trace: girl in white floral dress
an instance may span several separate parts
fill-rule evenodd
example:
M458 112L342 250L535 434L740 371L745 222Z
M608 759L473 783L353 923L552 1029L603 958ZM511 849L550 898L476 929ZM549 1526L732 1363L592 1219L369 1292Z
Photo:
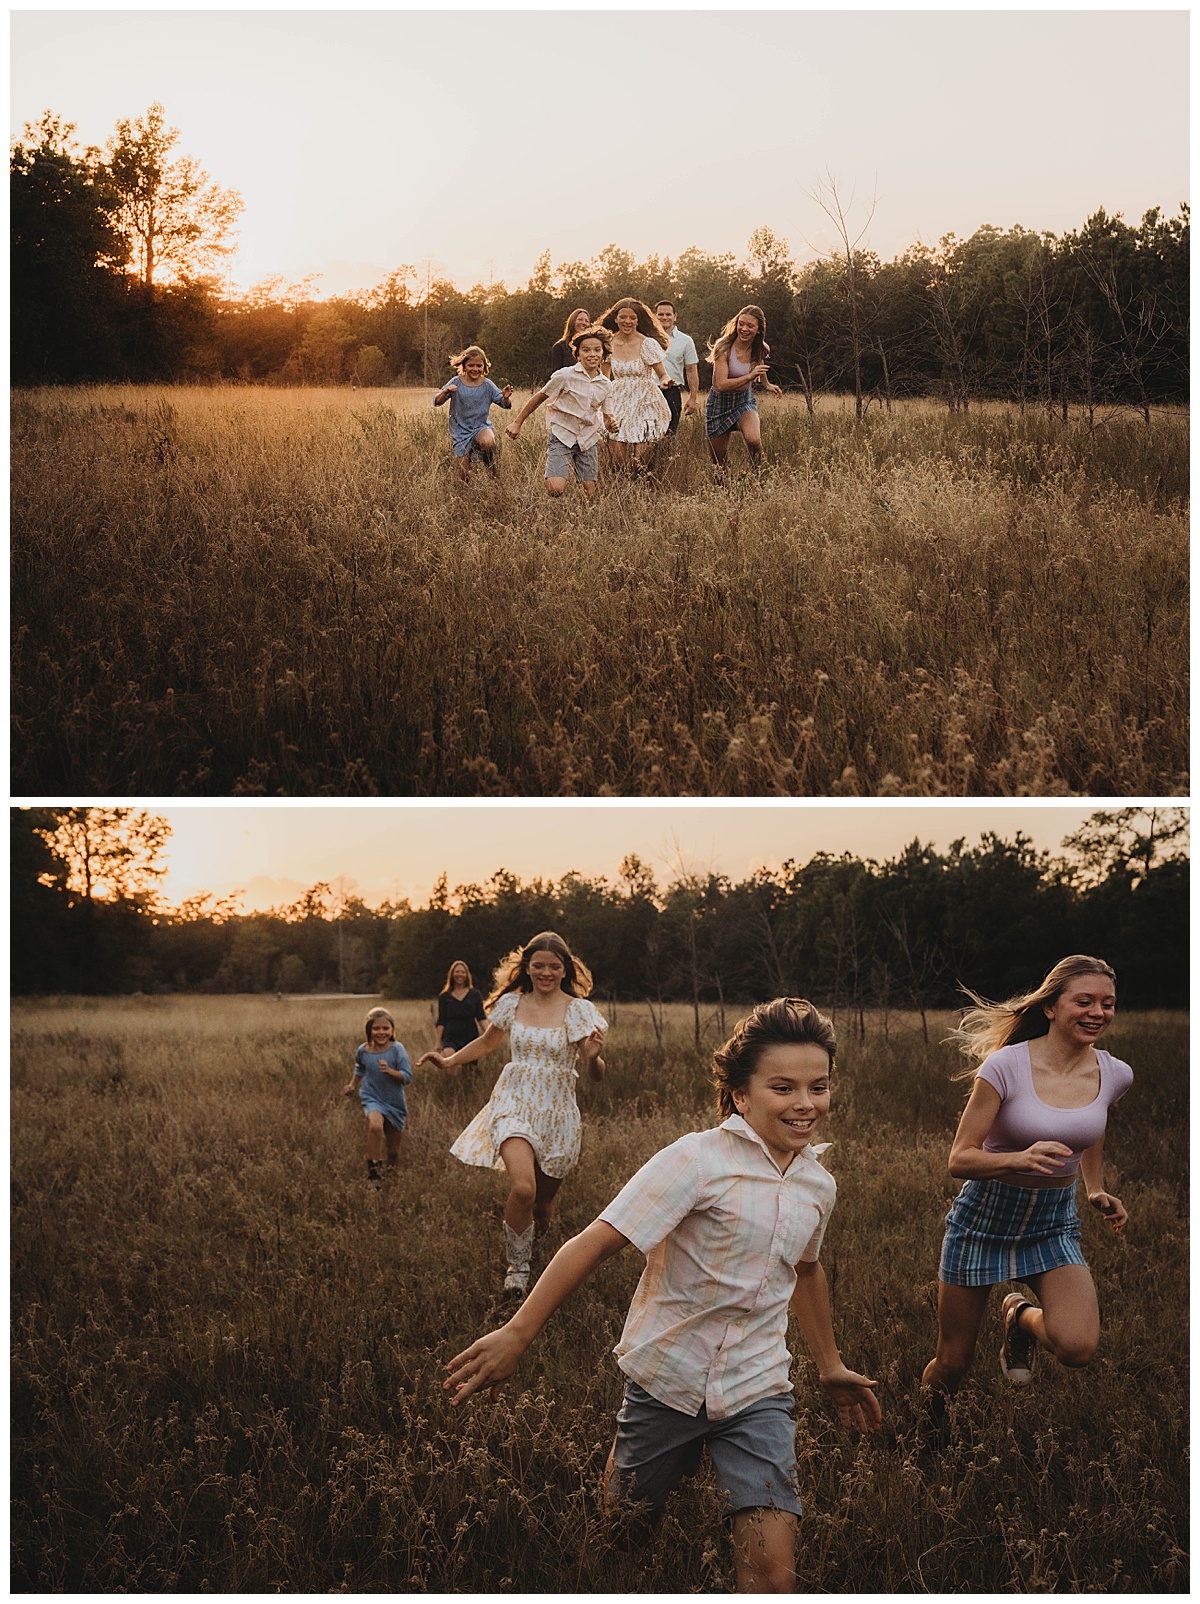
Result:
M616 439L609 441L616 463L625 465L627 447L632 445L635 462L640 460L647 446L664 437L670 422L671 412L662 391L674 385L661 359L670 341L650 308L635 298L629 297L617 301L597 320L614 334L609 372L614 384L609 406L619 425Z
M508 1031L512 1056L495 1084L490 1100L452 1145L451 1152L464 1163L507 1170L510 1186L503 1217L507 1260L505 1290L524 1292L529 1280L535 1225L545 1228L558 1187L578 1161L581 1148L581 1122L575 1091L577 1057L581 1056L594 1082L604 1075L603 1036L608 1023L586 997L592 986L590 973L555 932L543 932L513 954L497 970L486 1031L448 1058L427 1052L418 1062L431 1061L451 1072L488 1054Z

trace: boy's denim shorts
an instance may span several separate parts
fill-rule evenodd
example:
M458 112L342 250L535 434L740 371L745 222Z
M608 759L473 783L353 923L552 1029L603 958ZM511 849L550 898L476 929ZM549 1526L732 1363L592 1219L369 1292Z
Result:
M548 437L547 459L545 473L545 478L568 479L570 466L573 461L577 481L598 481L598 441L585 451L576 443L566 443L552 433Z
M613 1495L660 1507L678 1482L696 1472L706 1443L727 1517L748 1509L768 1508L800 1515L802 1511L796 1485L794 1405L791 1393L764 1398L729 1417L710 1421L704 1405L694 1417L664 1405L626 1377L623 1403L618 1413L614 1460L616 1470L609 1490Z

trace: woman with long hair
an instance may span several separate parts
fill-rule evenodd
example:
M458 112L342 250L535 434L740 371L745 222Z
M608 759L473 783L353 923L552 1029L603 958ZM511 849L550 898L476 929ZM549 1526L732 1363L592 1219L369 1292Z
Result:
M623 466L627 460L627 449L632 447L634 462L640 461L648 445L660 440L666 433L672 416L662 391L673 384L661 359L670 342L654 313L644 302L629 296L616 301L597 321L613 334L609 371L614 385L609 407L618 424L617 437L609 442L616 462Z
M438 997L438 1011L436 1023L436 1053L446 1056L475 1040L479 1034L479 1025L486 1017L481 993L474 987L470 970L465 961L457 960L451 963L443 989Z
M770 347L766 343L766 318L758 306L746 306L729 320L709 349L709 359L713 369L712 382L706 406L705 423L711 458L717 469L723 468L733 433L741 433L752 461L761 457L761 433L754 388L759 385L780 398L783 391L767 379Z
M552 348L551 357L551 373L563 368L573 366L577 358L572 342L578 335L591 326L591 316L585 308L577 308L571 312L566 320L562 335Z
M975 1081L951 1148L949 1169L964 1184L949 1212L940 1263L937 1352L922 1374L934 1422L943 1419L945 1397L955 1392L969 1370L991 1287L1009 1281L1025 1283L1033 1295L1011 1290L1002 1304L1003 1337L999 1360L1002 1373L1014 1384L1029 1382L1037 1349L1043 1348L1064 1366L1078 1369L1090 1363L1098 1344L1100 1324L1095 1288L1081 1249L1075 1182L1082 1174L1088 1201L1118 1234L1128 1218L1122 1202L1102 1186L1102 1160L1108 1109L1126 1093L1134 1077L1130 1066L1096 1046L1115 1016L1115 973L1104 960L1075 954L1058 962L1036 988L999 1005L969 993L976 1006L965 1014L955 1035Z
M529 1281L535 1226L545 1230L557 1190L580 1158L581 1122L575 1091L577 1058L581 1057L593 1082L601 1080L605 1070L602 1048L607 1022L587 998L593 986L589 971L555 932L542 932L503 961L496 971L487 1027L480 1037L447 1058L431 1052L422 1057L450 1071L488 1055L508 1032L511 1057L498 1078L489 1101L454 1142L450 1151L464 1163L508 1171L509 1190L503 1215L507 1263L504 1290L524 1292Z

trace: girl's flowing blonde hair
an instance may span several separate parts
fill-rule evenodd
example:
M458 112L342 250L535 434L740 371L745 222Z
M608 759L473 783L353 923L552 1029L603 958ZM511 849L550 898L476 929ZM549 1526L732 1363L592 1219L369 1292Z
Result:
M745 315L754 317L758 325L758 329L751 343L751 366L766 360L770 353L770 348L766 341L766 319L762 309L751 304L740 309L725 325L716 339L709 347L708 359L711 364L720 356L727 355L737 339L737 325L740 318Z
M498 965L493 978L493 991L486 1001L485 1007L489 1012L504 993L515 990L530 993L534 987L528 972L530 958L538 952L546 951L554 953L563 963L565 973L560 987L570 996L587 998L593 987L593 980L590 972L580 959L574 956L563 939L554 932L547 931L534 936L524 947L514 950Z
M364 1044L370 1047L371 1037L371 1026L373 1021L380 1018L385 1018L392 1027L392 1042L396 1040L395 1026L394 1019L389 1010L381 1006L370 1008L366 1016L364 1031Z
M449 364L460 372L467 361L473 358L482 359L485 375L490 372L491 365L482 347L474 344L468 346L459 354L449 357Z
M1085 975L1104 975L1116 986L1116 973L1106 961L1087 955L1072 955L1058 961L1036 989L1001 1002L990 1002L966 987L961 988L976 1006L967 1010L949 1039L971 1063L954 1077L965 1079L974 1075L976 1065L1001 1047L1038 1038L1048 1033L1050 1022L1044 1011L1044 1005L1055 1003L1071 981Z

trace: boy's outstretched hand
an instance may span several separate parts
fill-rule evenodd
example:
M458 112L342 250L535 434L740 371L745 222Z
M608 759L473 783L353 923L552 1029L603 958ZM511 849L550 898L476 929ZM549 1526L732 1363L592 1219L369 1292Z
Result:
M487 1386L492 1402L497 1401L499 1387L516 1369L526 1346L506 1325L479 1339L449 1361L445 1368L451 1373L443 1385L444 1390L455 1389L451 1402L456 1405L471 1394Z
M873 1390L879 1383L841 1366L820 1377L822 1387L837 1407L840 1423L845 1427L854 1427L862 1432L879 1430L882 1419L881 1407Z

